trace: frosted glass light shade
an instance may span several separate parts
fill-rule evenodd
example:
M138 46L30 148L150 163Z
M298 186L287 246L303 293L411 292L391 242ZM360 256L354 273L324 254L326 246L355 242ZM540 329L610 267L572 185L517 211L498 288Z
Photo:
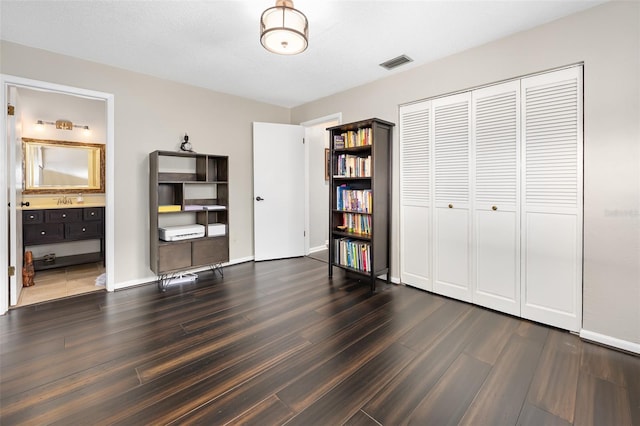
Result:
M268 50L274 53L286 55L291 55L303 52L308 47L308 22L306 16L301 12L293 8L293 2L289 0L278 0L275 7L270 8L264 11L261 17L260 24L261 44Z

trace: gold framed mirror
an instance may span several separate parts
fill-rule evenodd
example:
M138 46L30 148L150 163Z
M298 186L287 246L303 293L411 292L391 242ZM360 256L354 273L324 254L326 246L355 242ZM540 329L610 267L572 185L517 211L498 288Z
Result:
M105 144L23 138L23 194L30 194L93 193L105 193Z

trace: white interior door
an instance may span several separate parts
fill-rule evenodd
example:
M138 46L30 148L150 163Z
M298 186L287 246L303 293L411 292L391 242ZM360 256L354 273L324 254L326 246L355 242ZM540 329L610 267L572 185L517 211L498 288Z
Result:
M432 170L431 163L431 102L423 102L400 107L400 150L401 166L400 170L401 228L400 249L401 265L401 281L406 284L429 291L432 291L431 244L432 201L431 196L432 192L430 175Z
M471 226L470 203L471 199L470 188L470 145L471 131L470 124L471 102L471 92L433 100L434 124L433 130L434 138L434 162L435 180L434 184L435 200L434 223L434 266L435 278L433 287L434 292L465 301L472 301L472 289L470 279L471 244L470 240Z
M253 122L254 200L254 256L257 261L301 256L305 255L305 204L304 141L304 130L303 126Z
M520 115L520 81L515 81L472 91L473 155L474 184L473 223L473 299L474 303L514 315L520 315L520 224L519 211Z
M21 123L18 93L16 86L9 86L8 91L9 103L14 106L14 115L8 116L7 124L8 138L8 163L7 167L8 173L9 217L9 264L15 267L15 274L9 277L9 302L12 307L18 303L22 287L23 244L22 239L22 211L19 207L22 200L22 185L19 179L22 174L22 168Z

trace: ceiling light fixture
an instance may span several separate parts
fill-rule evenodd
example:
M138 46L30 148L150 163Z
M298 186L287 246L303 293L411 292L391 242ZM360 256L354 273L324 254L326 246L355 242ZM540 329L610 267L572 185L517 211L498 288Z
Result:
M260 21L260 41L264 48L271 52L286 55L294 55L302 52L308 47L308 21L305 15L301 12L293 7L293 0L276 0L276 6L265 10L262 14Z

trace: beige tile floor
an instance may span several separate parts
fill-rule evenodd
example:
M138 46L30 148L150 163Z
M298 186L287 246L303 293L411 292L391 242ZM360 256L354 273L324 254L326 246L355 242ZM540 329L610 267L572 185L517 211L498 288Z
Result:
M96 286L96 278L105 271L101 263L91 263L93 264L77 265L65 268L52 269L43 271L37 271L34 279L35 285L30 287L23 287L17 306L24 306L42 302L86 293L96 291L104 291L104 286Z

